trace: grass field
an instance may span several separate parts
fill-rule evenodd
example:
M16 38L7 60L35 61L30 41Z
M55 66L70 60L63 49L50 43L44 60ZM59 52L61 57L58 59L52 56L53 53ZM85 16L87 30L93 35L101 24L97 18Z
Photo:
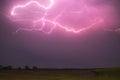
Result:
M75 69L71 69L65 70L67 69L60 70L58 69L59 70L55 69L49 69L33 70L35 71L31 70L0 70L0 80L120 80L120 68L110 68L108 69L95 69L83 70Z

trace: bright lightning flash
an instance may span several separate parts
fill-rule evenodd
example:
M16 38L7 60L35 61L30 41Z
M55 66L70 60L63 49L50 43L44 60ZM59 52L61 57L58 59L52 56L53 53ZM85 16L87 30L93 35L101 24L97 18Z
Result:
M36 0L31 0L33 1L28 1L27 3L14 6L11 11L11 16L17 21L22 21L31 20L31 22L33 25L33 27L31 28L26 28L28 29L23 28L19 28L17 31L17 32L21 30L31 31L32 30L37 30L42 31L49 34L53 32L56 28L59 28L67 32L78 33L79 33L86 30L91 28L95 26L96 26L104 21L100 14L100 12L95 8L87 5L85 1L84 0L80 0L79 4L80 6L76 8L70 9L68 8L70 7L65 6L64 9L60 9L59 7L61 6L56 6L57 2L57 0L48 0L49 4L46 6L42 3L41 2ZM26 15L24 14L30 15L27 18L29 19L25 19L26 17ZM48 28L49 26L49 28L46 32L46 27ZM54 14L55 12L56 11L59 13ZM72 5L67 5L70 6ZM68 1L69 3L69 0ZM64 4L64 1L63 2Z

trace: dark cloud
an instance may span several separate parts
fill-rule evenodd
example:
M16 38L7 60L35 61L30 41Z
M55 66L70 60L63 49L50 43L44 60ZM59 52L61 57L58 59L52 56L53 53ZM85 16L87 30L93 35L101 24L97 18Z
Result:
M0 64L5 65L11 65L18 66L31 65L29 66L36 65L42 67L55 67L60 68L58 67L79 68L84 68L103 67L107 67L120 66L120 62L119 64L120 58L120 35L116 33L113 32L100 29L92 30L88 32L90 33L83 33L79 35L72 35L72 36L61 34L55 32L56 34L47 35L41 32L34 31L30 32L21 31L18 33L12 33L18 28L20 28L18 26L7 18L2 11L6 11L3 8L8 6L5 6L11 2L8 0L1 0L0 3L1 9L0 7L1 12L0 17ZM101 5L105 4L104 5L108 4L114 6L119 17L119 7L120 1L118 0L94 0L94 4Z

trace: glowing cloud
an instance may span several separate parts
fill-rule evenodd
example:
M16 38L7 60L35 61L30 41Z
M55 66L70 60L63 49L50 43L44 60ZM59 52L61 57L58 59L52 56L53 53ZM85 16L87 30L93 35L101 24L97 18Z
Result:
M31 0L33 1L28 1L27 3L14 6L11 11L11 16L17 21L22 21L31 20L32 25L33 24L32 28L19 28L17 31L17 32L21 30L31 31L32 30L37 30L42 31L47 33L51 33L57 28L59 28L67 32L78 33L79 33L86 30L91 28L92 27L97 26L105 20L100 16L100 11L94 7L89 5L87 5L87 1L83 0L80 0L78 3L80 4L75 4L78 2L74 0L69 1L69 0L64 1L52 0L48 0L49 4L47 6L40 2L35 0ZM26 17L26 13L27 15L29 17ZM59 3L60 1L60 5L59 5L58 1ZM75 5L70 5L73 4ZM37 6L32 6L35 5ZM29 19L24 19L27 18ZM62 6L61 4L63 4Z

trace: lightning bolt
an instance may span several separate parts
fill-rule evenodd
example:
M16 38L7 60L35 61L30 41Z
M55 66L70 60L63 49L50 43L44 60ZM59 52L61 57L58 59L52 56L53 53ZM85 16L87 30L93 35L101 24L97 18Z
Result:
M50 4L47 6L45 6L41 4L37 1L31 1L23 5L20 5L14 6L11 12L11 15L14 15L12 16L16 15L16 10L22 8L24 8L32 4L35 4L40 7L46 10L50 9L54 4L54 0L50 0Z
M59 28L60 28L66 31L66 32L79 33L88 29L89 29L94 26L103 22L104 20L103 19L98 17L99 18L92 19L92 20L91 24L90 24L84 28L78 29L72 28L69 26L65 24L60 23L58 20L62 15L63 17L63 14L61 13L59 14L51 20L51 19L46 18L47 14L49 14L48 11L50 9L54 6L55 2L54 0L49 0L49 4L46 6L42 4L37 1L30 1L25 4L21 5L17 5L12 8L11 12L11 16L15 17L16 15L17 17L17 10L26 8L28 6L34 4L38 6L40 8L41 8L45 10L45 12L41 18L39 19L33 20L32 22L34 26L33 28L27 29L23 28L19 28L16 32L21 31L19 30L24 30L28 31L37 30L42 31L49 34L53 32L54 29ZM44 29L46 25L46 23L52 24L53 25L48 32L44 31ZM82 11L86 9L87 11L87 7L85 4L85 8L82 10L78 11L72 11L71 13L75 14L79 14L84 13L84 11ZM36 24L38 24L41 23L43 24L38 28L40 29L34 27L38 25Z

